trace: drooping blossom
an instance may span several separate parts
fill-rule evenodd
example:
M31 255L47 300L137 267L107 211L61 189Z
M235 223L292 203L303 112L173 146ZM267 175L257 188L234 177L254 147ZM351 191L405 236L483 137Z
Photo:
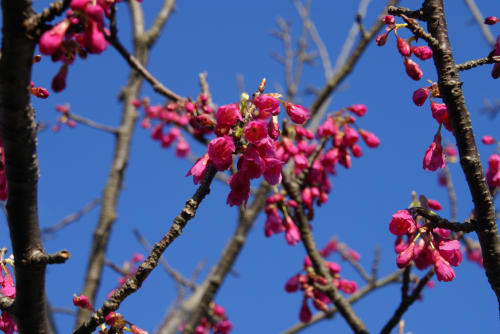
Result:
M240 171L231 176L229 179L229 183L231 190L228 195L226 203L231 206L235 206L246 205L250 194L250 181L246 175Z
M440 255L452 266L458 266L462 261L462 254L460 250L460 242L457 240L441 240L438 247Z
M453 269L450 265L448 261L447 261L441 256L439 251L435 250L432 253L432 257L436 274L438 281L443 281L447 282L453 280L454 277L455 279L455 273Z
M367 107L363 104L356 104L349 106L347 109L351 112L355 114L360 117L364 116L365 115L367 111Z
M422 87L424 88L420 88L415 91L414 91L412 99L413 99L414 104L418 106L422 106L425 102L429 95L429 89L426 87Z
M411 47L411 53L412 53L418 58L422 60L426 60L432 57L433 53L431 49L429 47L425 46L414 46L416 47Z
M290 103L286 103L285 105L286 111L289 116L294 123L299 124L303 124L306 120L310 118L310 111L304 107L299 105L297 105Z
M481 142L487 145L490 145L495 143L497 141L494 138L488 135L484 135L481 140L483 141Z
M197 160L193 166L188 172L185 176L193 175L193 180L194 184L198 184L202 181L206 171L207 165L209 160L209 156L208 153L207 153Z
M418 64L414 62L414 61L408 58L405 58L404 63L405 69L408 76L412 79L416 81L420 80L422 77L423 73Z
M300 240L301 239L299 230L293 221L290 216L286 216L285 219L285 239L289 245L296 245Z
M41 53L47 55L51 55L55 53L60 46L68 29L70 25L70 20L65 19L60 22L56 24L53 28L43 33L40 38L39 45Z
M410 56L411 52L410 49L410 45L405 39L398 37L397 38L397 48L399 52L403 57L407 57Z
M73 303L75 306L90 310L93 310L93 307L89 300L86 296L82 295L78 296L74 295L73 302Z
M395 24L395 19L393 15L385 15L383 19L384 23L387 25L391 25Z
M243 121L238 105L232 104L226 105L220 106L217 110L215 114L215 118L218 126L227 126L231 127L231 126L235 125L238 120Z
M299 315L299 318L301 322L305 323L309 322L312 318L312 314L305 300L304 300L301 307Z
M380 145L380 141L375 134L372 133L368 131L361 129L358 130L362 138L366 144L369 148L375 148L379 146Z
M442 209L442 208L441 204L437 201L432 199L427 199L427 203L430 209L438 211Z
M294 292L298 290L299 288L299 280L298 275L294 275L286 282L285 287L285 291L291 293L289 292Z
M263 94L256 97L253 101L254 105L258 108L259 112L258 117L260 119L267 119L271 116L277 116L280 112L280 104L278 100L274 97L267 94Z
M425 153L423 161L423 169L430 171L435 171L440 168L444 168L445 164L445 158L443 152L443 148L441 144L441 134L436 134L433 141Z
M251 143L257 145L264 139L268 137L268 132L267 125L264 121L258 120L254 121L252 121L248 123L244 130L244 134L246 139Z
M415 222L412 217L407 210L399 210L393 215L389 225L389 229L391 233L395 235L400 236L410 233L410 234L416 231L416 226Z
M232 154L235 150L235 146L232 137L225 135L224 136L215 138L209 142L208 147L208 155L212 164L218 171L222 171L227 169L231 167L232 161Z

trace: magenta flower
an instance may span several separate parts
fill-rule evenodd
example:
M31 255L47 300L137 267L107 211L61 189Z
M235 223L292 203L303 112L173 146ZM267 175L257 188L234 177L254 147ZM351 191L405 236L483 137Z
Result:
M196 161L192 168L190 169L186 175L186 176L193 175L193 180L194 184L198 184L202 181L206 171L207 165L209 160L209 156L210 155L206 154L200 158Z
M268 134L271 139L276 140L279 138L280 132L279 124L277 116L272 116L268 124Z
M217 110L215 114L215 118L218 126L226 126L230 127L236 124L237 120L243 121L239 108L236 104L230 104L228 105L220 106Z
M258 118L263 119L268 119L272 115L274 116L280 114L280 104L278 100L270 95L264 94L256 97L253 101L254 105L258 108L259 112Z
M328 117L318 128L317 133L320 138L322 138L326 136L334 136L338 134L339 133L339 129L337 125L335 123L333 119L334 118Z
M306 120L310 118L310 111L308 110L304 107L299 105L295 105L291 103L286 103L285 105L287 113L293 122L297 124L303 124Z
M312 314L307 304L305 298L304 300L301 307L299 315L299 318L301 322L305 323L309 322L312 318Z
M282 161L275 158L270 157L266 157L262 160L264 160L264 178L269 184L273 185L280 184L282 179L282 175L281 174L283 163Z
M454 277L455 279L455 273L453 269L447 261L441 256L439 251L435 250L434 250L432 254L432 258L434 263L435 270L438 281L443 281L447 282L453 280Z
M244 130L244 134L246 139L251 143L257 145L264 139L268 137L267 125L264 121L258 120L254 121L252 121L248 123Z
M494 138L488 135L484 135L481 140L484 143L482 144L490 145L495 143L497 141Z
M59 71L53 79L52 82L51 87L54 92L59 92L63 90L66 86L66 79L68 71L68 67L65 63L64 65L62 65Z
M97 22L89 18L87 27L85 33L84 44L89 53L100 53L106 49L108 44L105 38L104 33L100 30Z
M442 207L440 203L436 200L431 199L427 199L428 206L433 210L434 210L438 211L442 209Z
M432 57L433 53L431 49L429 47L425 46L417 46L415 47L411 47L411 52L418 58L422 60L426 60Z
M430 171L435 171L440 168L444 168L445 164L445 158L443 153L443 149L441 145L441 138L440 134L436 134L433 141L428 149L426 150L423 161L423 169Z
M388 37L388 32L381 34L376 37L376 42L377 46L381 46L385 45L386 42Z
M366 144L369 148L375 148L379 146L380 144L380 140L372 133L368 131L361 129L358 130L362 138Z
M403 268L408 266L414 257L415 242L413 240L409 245L400 252L399 253L396 259L396 263L398 267L399 268Z
M400 236L413 233L416 231L416 226L415 222L412 217L407 210L398 210L392 217L389 227L390 232L395 235Z
M358 133L354 128L350 127L346 124L344 126L344 142L346 146L351 146L355 144L358 141L359 137Z
M412 79L416 81L420 80L423 74L423 73L418 64L408 58L405 58L404 63L405 69L408 76Z
M248 179L259 178L262 174L264 170L264 163L257 150L254 146L250 145L244 153L240 158L238 162L238 170L246 175Z
M449 264L453 266L457 266L461 263L462 259L462 254L460 250L460 242L457 240L441 240L439 243L439 253Z
M352 294L356 292L357 290L357 284L355 281L351 281L343 279L341 279L338 283L338 288L342 291L347 294Z
M393 15L385 15L383 20L386 25L391 25L395 24L395 19Z
M397 37L397 48L399 52L403 57L407 57L411 55L410 46L409 44L405 39Z
M0 330L4 332L6 334L13 334L13 333L18 331L18 329L13 317L9 314L6 312L2 311L0 318Z
M484 23L488 25L492 25L496 24L499 20L498 18L494 16L489 16L491 17L487 17L484 19Z
M424 88L420 88L415 91L414 91L412 99L413 99L414 104L418 106L422 106L425 102L429 95L429 89L426 87L422 87Z
M250 194L250 182L246 175L240 171L232 175L229 179L229 183L231 190L228 195L226 203L231 206L235 206L246 205Z
M73 303L75 306L90 310L93 310L93 307L88 298L85 296L84 295L78 296L75 295L73 299Z
M298 275L294 275L286 282L285 287L285 291L290 293L293 292L297 291L299 287L299 282Z
M67 30L69 28L70 24L69 20L65 19L58 23L51 29L42 34L40 38L39 44L40 52L46 55L51 55L55 53L60 46L63 40Z
M329 269L330 273L332 276L339 273L341 269L340 265L335 262L331 262L327 261L326 264L327 268Z
M367 107L363 104L356 104L348 107L346 108L350 111L360 117L361 117L366 114L367 110Z
M300 233L297 227L293 221L290 216L286 216L285 219L285 236L286 242L290 245L295 245L301 240Z
M180 137L179 136L179 140L177 142L176 147L176 151L175 153L177 157L186 157L190 152L190 147L188 143L184 138Z
M232 164L232 154L235 150L235 146L232 137L225 135L222 137L218 137L210 141L208 145L208 153L210 160L213 165L218 171L222 171L228 169Z
M272 234L276 234L281 232L285 229L283 225L282 220L276 208L277 207L271 207L266 209L267 218L265 224L265 229L264 229L266 237L270 237Z

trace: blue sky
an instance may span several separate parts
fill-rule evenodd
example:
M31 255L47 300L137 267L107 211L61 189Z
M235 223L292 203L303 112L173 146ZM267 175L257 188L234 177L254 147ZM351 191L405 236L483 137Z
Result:
M354 160L350 171L339 166L328 204L318 209L313 223L316 242L322 246L334 235L362 254L361 263L370 269L374 247L381 246L380 277L396 269L393 247L394 238L387 229L392 213L409 205L413 190L443 203L443 216L450 217L446 190L437 185L437 174L422 170L423 156L437 129L428 104L417 108L411 101L412 91L437 78L431 62L418 61L424 72L423 80L415 82L405 75L402 58L395 49L395 39L392 35L384 48L371 44L353 72L333 96L329 112L356 103L366 104L369 112L358 121L360 126L378 135L381 146L373 150L363 147L364 157ZM263 77L267 77L267 92L278 91L284 82L283 69L270 55L273 50L282 53L282 44L269 33L277 28L276 17L283 17L291 22L294 38L300 35L300 19L290 1L206 1L181 0L151 54L149 68L165 85L181 95L195 97L199 93L198 73L207 71L213 99L219 106L238 100L237 74L243 75L246 91L253 92ZM239 277L228 276L215 301L224 306L234 326L234 333L279 333L297 322L301 299L299 294L286 294L283 288L285 281L300 269L305 252L301 245L289 247L281 235L266 239L263 232L264 218L260 215L234 268ZM143 250L131 232L136 227L151 243L159 240L183 205L195 190L191 178L183 178L192 163L176 158L172 150L165 150L150 139L148 132L137 126L126 176L107 258L119 264ZM39 135L40 182L39 187L39 211L41 226L50 226L100 195L109 171L114 140L110 134L78 125L74 130L64 127L57 135L48 130ZM481 333L499 332L498 305L481 268L465 260L456 270L456 279L450 283L437 282L435 289L425 289L423 301L417 303L405 314L406 330L414 333L433 332L468 333L481 327ZM93 55L70 66L67 89L46 99L34 101L38 120L52 124L56 121L55 105L69 103L73 112L111 126L119 125L121 108L117 98L129 72L127 65L114 49L109 48L100 56ZM216 181L209 195L183 233L166 252L168 262L188 277L201 259L208 260L198 282L207 274L237 226L237 210L224 204L229 188ZM47 288L51 304L60 307L72 307L71 298L81 287L92 235L100 210L95 209L86 216L45 242L46 251L53 252L66 247L73 257L65 264L48 268ZM158 325L176 293L172 279L159 267L147 280L140 292L127 299L119 310L128 319L150 332ZM310 12L334 62L356 13L358 1L314 1ZM491 79L489 65L461 74L465 97L477 138L485 134L498 136L498 121L480 113L484 98L496 99L500 82ZM491 51L463 2L453 1L446 6L451 41L456 62L483 57ZM381 329L400 301L400 285L395 285L375 292L353 307L373 333ZM472 204L460 166L450 165L458 199L458 216L461 221L468 217ZM298 101L307 106L313 101L302 92L309 87L321 88L325 81L319 61L305 68ZM34 68L33 82L47 88L58 68L45 56ZM344 321L337 316L308 329L307 333L350 333ZM131 49L127 4L120 4L118 14L120 39ZM101 304L108 292L116 286L117 274L106 268L97 305ZM365 26L370 26L386 1L377 0L370 4ZM484 15L500 15L500 4L477 0ZM70 331L74 319L62 313L55 317L61 333ZM162 1L145 0L146 21L150 23ZM342 274L362 285L360 276L338 258L331 258L342 265ZM142 94L156 104L165 102L145 84ZM5 223L0 223L0 244L10 246ZM493 149L479 144L483 166ZM202 155L204 148L193 142L193 154ZM403 6L416 8L420 1L402 1ZM491 28L495 36L500 33L499 26ZM39 1L37 7L44 7L48 1ZM447 132L442 139L453 141Z

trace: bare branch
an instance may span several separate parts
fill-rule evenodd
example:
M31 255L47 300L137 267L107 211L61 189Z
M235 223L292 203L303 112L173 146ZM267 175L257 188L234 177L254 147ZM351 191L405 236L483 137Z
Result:
M95 129L100 130L111 133L112 134L117 134L119 130L110 126L104 125L91 120L79 115L69 112L68 112L64 114L66 114L68 118L72 119L79 123Z
M430 221L429 225L425 225L431 230L436 227L447 229L451 231L458 232L462 232L469 233L475 231L483 231L488 228L486 225L482 225L477 221L471 219L469 222L460 223L458 222L450 222L436 214L431 212L429 209L421 207L413 207L408 210L415 214L425 218Z
M479 66L487 64L492 64L500 62L500 56L489 56L482 58L468 61L464 63L456 65L458 71L462 71L471 69L476 67Z
M149 30L145 34L145 42L148 47L151 47L157 39L164 26L168 20L171 14L174 10L175 0L164 0L163 6L158 13L156 18L154 22L151 26Z
M89 212L101 202L101 198L95 199L88 203L80 210L65 217L61 221L51 226L40 229L42 234L52 234L56 232L70 224L76 221L85 215Z
M346 249L346 248L345 244L339 244L337 249L342 256L347 259L347 260L354 268L366 282L370 282L373 280L373 276L370 276L366 271L360 264L360 263L353 258Z
M484 24L484 19L481 13L474 0L464 0L472 14L482 33L487 42L488 42L493 48L495 44L495 40L488 26Z
M76 334L91 333L103 322L106 315L110 312L117 310L126 297L139 290L144 281L159 263L159 258L171 243L181 234L183 229L186 225L195 215L198 207L210 190L210 185L215 175L216 169L209 164L202 182L192 198L186 201L185 207L181 211L179 215L175 217L169 230L160 241L156 243L148 257L138 268L137 272L127 280L123 286L115 290L111 296L104 302L103 306L99 309L86 321L77 329L72 333Z
M30 35L39 37L43 31L43 27L45 23L50 21L54 19L55 17L60 15L69 7L71 0L64 0L62 1L57 1L50 3L49 7L42 10L42 12L36 15L31 16L24 22L24 26Z

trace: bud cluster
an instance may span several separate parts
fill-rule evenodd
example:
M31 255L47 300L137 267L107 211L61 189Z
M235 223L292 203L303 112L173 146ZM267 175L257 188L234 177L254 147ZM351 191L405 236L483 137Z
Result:
M396 259L396 263L399 268L407 267L413 261L416 267L421 270L433 265L438 281L451 281L456 276L452 266L458 266L462 260L462 253L460 249L460 242L453 239L449 230L438 228L430 228L428 224L424 218L419 218L416 222L410 210L400 210L393 215L389 225L389 231L397 237L395 244L395 250L398 255ZM420 206L424 204L430 209L435 210L440 210L441 206L438 201L430 200L426 200L426 203L422 203L415 199L411 206Z
M2 259L0 261L0 292L6 297L11 299L15 299L16 294L16 290L13 278L9 270L5 264L10 261ZM13 316L5 311L1 311L0 320L0 331L2 331L6 334L11 334L17 331L17 326L14 320Z
M313 268L310 258L307 255L304 260L303 270L290 278L285 285L285 291L290 293L294 292L301 291L303 295L302 305L299 314L300 321L305 322L309 322L312 317L312 313L308 303L310 299L315 309L323 312L328 310L328 305L332 303L328 296L318 288L318 285L326 286L328 283L327 279L316 274ZM347 294L354 294L357 290L357 285L355 281L346 280L340 276L341 266L335 262L325 260L332 252L337 251L337 241L334 239L327 243L324 249L320 251L321 255L325 258L324 263L332 277L332 283L340 290ZM356 252L355 254L359 256Z
M72 119L69 117L70 107L67 103L66 105L56 105L56 111L60 112L62 114L61 115L57 117L57 121L52 128L53 132L58 132L60 129L62 125L66 125L70 128L74 128L76 126L76 122Z

